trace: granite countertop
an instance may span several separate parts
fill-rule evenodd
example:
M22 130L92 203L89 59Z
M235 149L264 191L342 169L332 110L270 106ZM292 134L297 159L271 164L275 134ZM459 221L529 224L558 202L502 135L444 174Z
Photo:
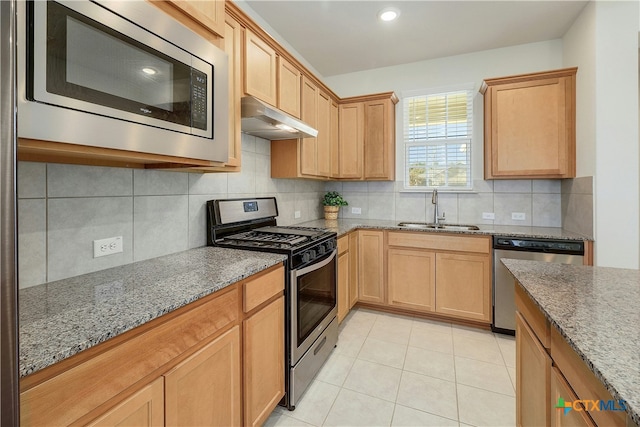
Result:
M580 266L508 259L501 259L503 263L515 277L551 323L616 399L624 399L627 403L627 411L635 423L640 426L640 270Z
M475 235L497 235L511 237L548 238L552 239L573 240L586 240L590 241L594 239L579 234L568 231L558 227L542 227L520 226L498 225L482 225L476 224L480 230L425 229L401 227L396 225L401 221L358 219L348 219L328 220L320 219L299 224L295 226L302 226L320 228L326 228L337 232L339 237L355 229L363 228L410 231L415 232L468 234Z
M19 373L23 377L44 368L214 292L285 260L286 255L213 247L203 247L182 252L19 290Z

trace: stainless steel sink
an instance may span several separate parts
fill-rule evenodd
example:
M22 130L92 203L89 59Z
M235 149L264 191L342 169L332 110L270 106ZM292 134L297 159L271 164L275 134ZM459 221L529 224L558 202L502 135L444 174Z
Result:
M470 231L479 230L479 227L473 225L451 224L437 224L432 223L412 222L401 222L397 225L401 227L420 229L437 229L457 231Z

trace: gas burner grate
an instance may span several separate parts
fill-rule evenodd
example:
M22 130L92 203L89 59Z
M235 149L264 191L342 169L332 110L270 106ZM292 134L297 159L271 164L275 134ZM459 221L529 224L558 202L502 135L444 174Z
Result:
M308 241L310 237L292 234L280 234L268 232L261 232L256 230L232 235L225 238L226 241L243 242L266 243L266 244L273 243L283 245L287 245L292 247L301 243Z

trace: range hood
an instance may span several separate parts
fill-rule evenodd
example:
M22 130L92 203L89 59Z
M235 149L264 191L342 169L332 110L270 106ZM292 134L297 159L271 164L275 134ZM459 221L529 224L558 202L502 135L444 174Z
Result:
M318 131L300 120L281 111L263 102L252 96L244 96L241 101L241 126L242 132L269 140L296 139L300 138L317 137Z

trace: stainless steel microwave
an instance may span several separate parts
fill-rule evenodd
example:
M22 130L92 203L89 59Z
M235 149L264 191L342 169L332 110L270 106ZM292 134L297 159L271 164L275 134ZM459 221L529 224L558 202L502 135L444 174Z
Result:
M18 137L224 162L228 161L228 66L226 53L146 1L91 1L87 0L19 2L18 17Z

